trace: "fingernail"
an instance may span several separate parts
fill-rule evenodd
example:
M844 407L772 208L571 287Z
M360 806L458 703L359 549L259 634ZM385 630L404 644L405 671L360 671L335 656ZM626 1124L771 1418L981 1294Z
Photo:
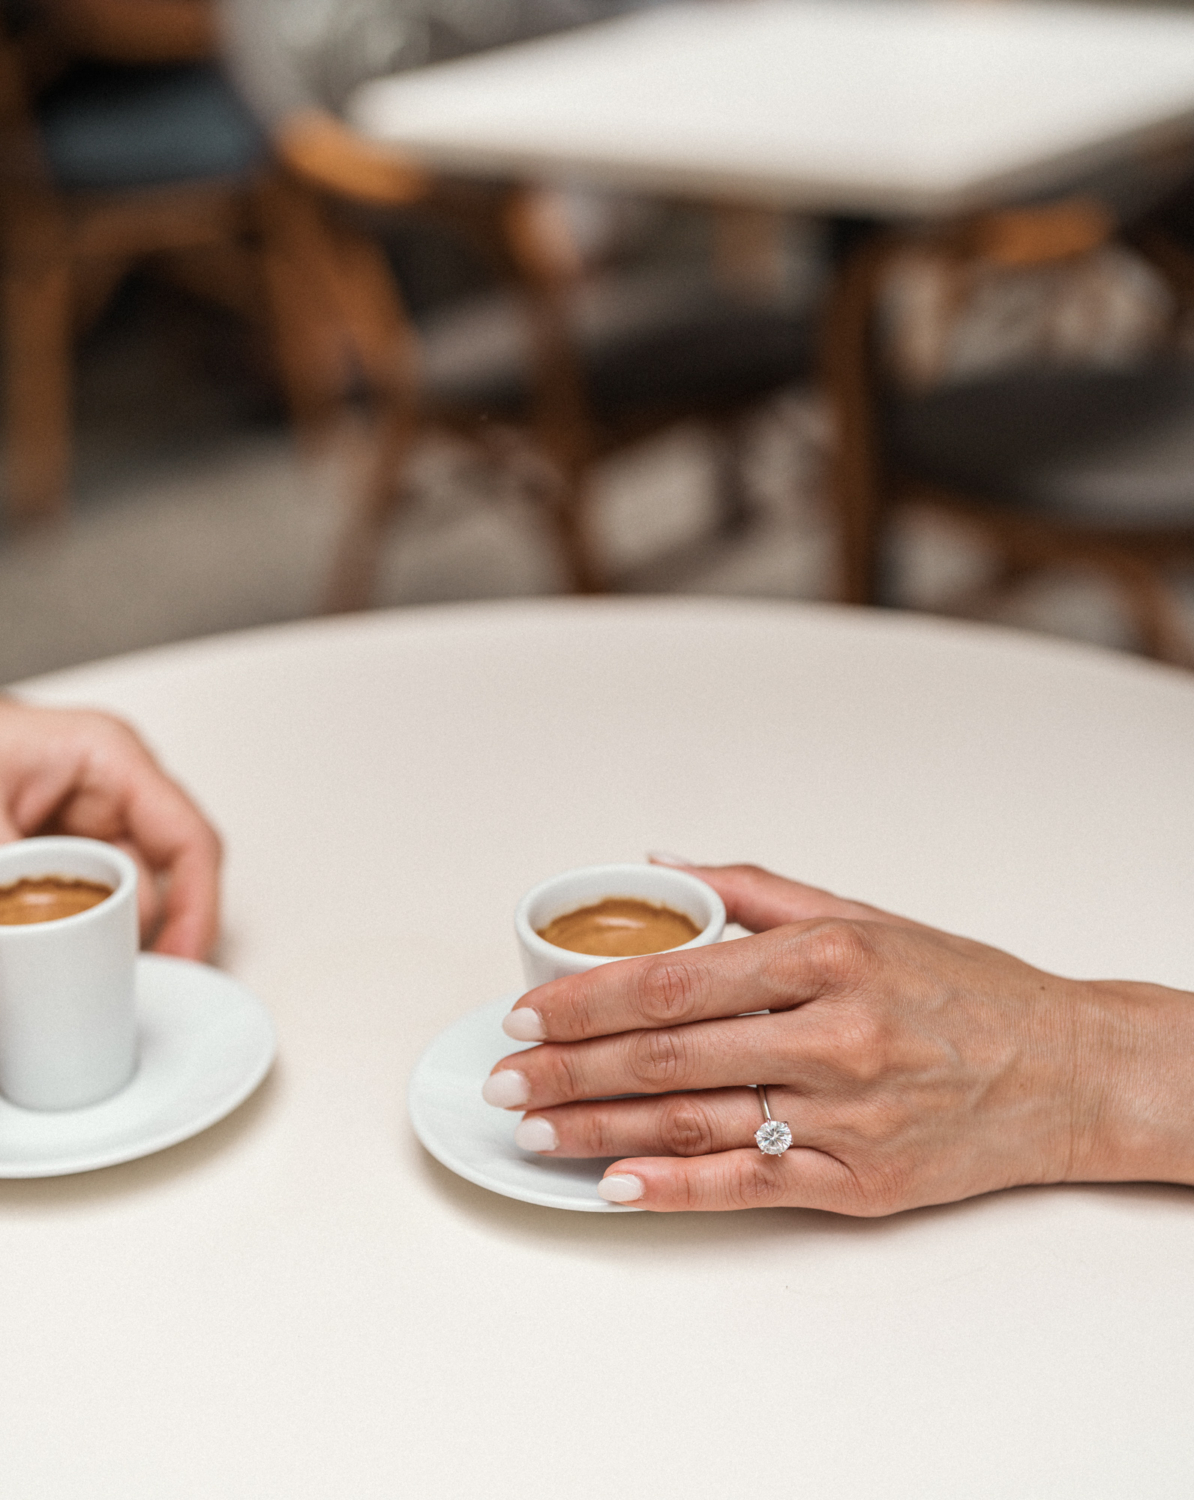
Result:
M689 859L670 853L654 851L648 853L648 858L651 863L680 868L698 868L697 863Z
M545 1039L545 1031L542 1020L538 1012L531 1008L515 1008L502 1021L502 1029L512 1039L528 1042L538 1042Z
M634 1201L642 1197L645 1186L639 1177L627 1174L612 1174L603 1178L598 1185L599 1195L608 1202L621 1203Z
M541 1117L527 1117L520 1122L514 1133L515 1144L521 1149L534 1152L545 1152L555 1150L558 1144L557 1134L550 1121Z
M528 1102L529 1090L526 1076L520 1071L509 1069L501 1069L491 1074L483 1085L482 1096L486 1102L497 1107L508 1108L523 1106Z

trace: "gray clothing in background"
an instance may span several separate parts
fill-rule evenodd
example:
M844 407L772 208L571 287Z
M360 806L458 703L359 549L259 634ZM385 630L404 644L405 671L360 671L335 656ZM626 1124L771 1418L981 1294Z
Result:
M221 0L229 63L247 104L267 128L293 113L320 107L340 114L352 90L374 78L644 7L644 0L528 0Z

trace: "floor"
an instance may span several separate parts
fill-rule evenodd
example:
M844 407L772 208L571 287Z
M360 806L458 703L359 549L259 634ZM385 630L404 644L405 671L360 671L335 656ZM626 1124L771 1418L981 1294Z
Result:
M0 533L0 684L68 665L184 638L300 617L316 610L352 462L351 436L318 461L299 458L259 361L236 329L170 291L135 283L86 344L80 373L78 458L73 513L67 525L31 534ZM628 591L733 594L808 599L827 597L832 569L831 538L821 497L821 460L826 444L825 418L813 394L794 390L769 401L752 422L747 462L752 508L747 525L722 531L702 432L681 428L610 463L600 477L595 512L620 588ZM531 508L515 487L479 470L467 450L447 439L427 442L413 467L412 503L392 532L376 600L379 606L554 592L559 586L556 560ZM990 616L1008 624L1122 646L1129 644L1113 601L1099 583L1080 575L1041 578ZM936 523L913 517L898 536L897 575L902 596L919 608L935 608L986 566L986 558Z

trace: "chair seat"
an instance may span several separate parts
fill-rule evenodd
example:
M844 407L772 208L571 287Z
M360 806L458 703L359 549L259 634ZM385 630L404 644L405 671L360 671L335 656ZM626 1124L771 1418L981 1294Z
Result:
M264 144L260 133L215 65L197 64L146 68L88 64L75 68L38 101L38 118L51 171L57 186L67 190L113 191L246 174L263 156Z
M1171 362L1123 371L1076 369L1006 373L999 377L941 387L925 395L892 403L884 415L890 458L906 478L982 499L998 507L1050 520L1115 531L1194 529L1194 369L1184 363Z
M598 420L615 426L632 415L715 409L746 402L807 376L812 361L813 333L807 311L778 300L762 302L732 295L695 273L667 271L609 276L579 290L574 298L572 329L592 410ZM514 293L502 293L466 302L421 321L426 389L432 403L509 415L524 408L530 396L530 330L525 306Z

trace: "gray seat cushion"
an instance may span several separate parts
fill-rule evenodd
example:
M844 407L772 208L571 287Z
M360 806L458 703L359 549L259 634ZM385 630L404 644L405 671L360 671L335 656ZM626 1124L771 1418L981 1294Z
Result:
M778 300L761 302L728 294L697 273L668 271L611 275L578 292L572 307L572 329L589 399L597 416L614 425L634 415L713 409L751 400L781 386L808 377L814 338L807 311ZM425 376L431 399L453 406L508 415L524 407L529 396L529 326L525 307L514 294L504 293L471 300L422 320Z
M1050 519L1114 529L1194 528L1194 368L1176 361L1125 371L1081 369L1016 372L993 378L941 387L923 396L893 403L885 415L890 456L904 475L1008 508Z
M116 190L246 174L263 156L264 146L261 135L217 67L205 64L139 68L89 64L74 69L39 100L37 113L52 176L66 190Z

